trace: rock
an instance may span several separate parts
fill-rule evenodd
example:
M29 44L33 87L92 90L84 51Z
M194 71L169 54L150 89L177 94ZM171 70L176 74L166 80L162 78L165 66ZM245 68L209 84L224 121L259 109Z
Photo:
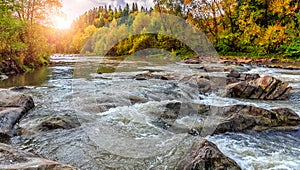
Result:
M65 170L76 170L77 168L62 164L52 161L41 158L39 158L32 154L27 152L18 150L13 148L9 145L4 144L0 143L0 169L10 170L23 169L38 170L43 169L56 170L60 169Z
M252 62L253 60L254 59L249 59L245 58L247 59L240 58L236 60L238 61L237 62L241 64L243 63L244 64L248 64Z
M154 79L169 80L169 78L165 76L160 75L156 75L152 73L148 72L149 73L145 73L139 74L135 76L134 77L135 80L143 80Z
M0 91L0 134L5 135L11 136L14 134L13 129L15 125L22 117L24 115L31 109L34 107L34 103L32 98L29 96L24 95L10 91L6 90L7 91Z
M169 110L171 109L166 108L167 111L160 113L159 118L153 123L159 127L175 133L188 133L192 135L197 135L204 136L228 132L238 132L246 130L262 131L265 130L293 130L297 128L300 123L300 118L293 110L286 108L282 108L269 110L252 106L242 105L238 105L222 107L213 106L198 104L180 104L180 102L175 102L168 105L175 109ZM184 112L179 112L181 108ZM193 118L187 118L187 116L191 117Z
M220 63L229 64L233 64L237 65L248 64L259 66L266 66L270 68L277 68L293 70L299 70L300 68L300 62L298 61L281 61L277 59L246 59L226 58L224 59L220 59Z
M295 112L288 108L284 108L269 110L252 106L238 105L229 107L225 107L223 112L219 113L224 119L220 121L215 130L214 134L228 132L234 132L246 130L253 130L257 131L268 130L292 130L296 128L300 123L300 118Z
M197 58L188 58L183 60L184 63L189 64L200 64L202 62L199 57Z
M254 80L259 78L261 77L257 74L241 73L233 69L227 76L227 78L226 83L229 84L236 83L242 81L247 81Z
M181 103L179 102L173 102L166 104L166 108L161 116L161 118L170 119L175 119L177 118L180 111L181 105Z
M203 76L195 74L196 75L191 75L183 77L178 81L183 82L185 82L191 85L191 86L198 87L198 90L200 94L202 94L210 92L212 88L210 80L207 80L209 79L203 77Z
M16 91L20 91L24 90L29 89L28 87L24 86L16 86L18 87L14 87L9 90Z
M29 136L33 134L36 134L40 132L48 132L57 129L64 129L66 130L78 127L80 126L80 123L77 118L70 115L53 115L49 116L40 118L39 117L35 118L30 118L30 120L24 120L20 126L22 133L22 135Z
M284 82L280 80L270 76L263 76L265 77L260 77L253 80L251 80L253 77L250 78L250 81L242 81L235 83L230 84L226 86L226 92L225 96L228 97L246 98L253 99L263 99L265 100L284 99L288 98L289 94L293 87L289 87L287 82Z
M235 70L233 70L226 76L229 77L236 78L240 78L241 77L241 73Z
M225 68L223 67L209 66L205 66L203 67L204 71L209 72L224 72L225 70Z
M222 153L215 144L205 139L201 141L194 143L189 153L186 157L179 165L177 169L188 170L220 170L222 169L239 170L241 169L239 165L233 160Z

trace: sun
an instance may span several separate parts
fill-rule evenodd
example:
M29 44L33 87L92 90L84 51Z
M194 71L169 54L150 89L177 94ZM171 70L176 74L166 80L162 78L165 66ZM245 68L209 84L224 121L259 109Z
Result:
M72 21L67 19L66 17L61 17L57 16L52 20L54 20L53 25L55 28L63 30L70 29L72 24Z

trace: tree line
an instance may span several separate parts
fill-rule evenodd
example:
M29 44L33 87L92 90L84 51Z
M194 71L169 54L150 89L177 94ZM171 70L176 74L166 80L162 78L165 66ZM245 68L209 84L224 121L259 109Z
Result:
M132 5L127 4L124 8L113 9L109 6L102 6L93 9L83 14L74 22L71 30L60 34L65 41L68 35L68 42L59 41L55 43L57 51L55 52L79 53L92 35L97 31L98 37L109 38L110 34L105 34L104 26L120 18L124 18L123 24L135 24L136 27L144 25L144 21L139 20L139 12L144 12L148 13L155 12L165 13L181 17L198 28L206 34L211 41L218 52L224 55L238 54L247 54L255 56L260 56L275 55L281 58L289 58L298 59L300 55L300 32L299 28L300 18L300 9L299 0L154 0L155 6L149 9L142 7L139 8L134 2ZM150 44L155 47L170 50L175 50L177 54L183 55L192 53L187 47L172 39L172 38L161 35L142 35L138 36L129 37L124 41L120 43L109 52L113 55L125 55L136 52L142 46ZM170 45L165 45L167 40Z
M105 49L107 44L100 44L99 40L103 41L113 37L113 30L108 30L108 26L117 26L115 31L120 34L125 31L132 31L143 28L147 25L152 24L160 25L162 21L157 21L142 15L154 13L164 13L177 16L194 25L205 33L219 53L225 55L238 54L249 54L255 56L261 56L274 55L280 58L285 58L300 59L300 6L299 0L154 0L155 6L151 8L139 7L136 3L128 4L124 7L113 8L110 6L101 6L91 9L80 16L74 21L70 30L60 30L50 27L49 19L53 13L58 13L62 4L60 0L2 0L0 3L0 61L9 60L15 60L21 66L28 69L36 67L43 64L48 64L50 53L76 53L85 52L100 54L101 49ZM144 34L126 37L108 51L110 55L126 55L131 54L146 47L160 48L165 49L179 56L194 55L193 51L186 44L165 35L158 27L159 34ZM132 30L125 30L129 24Z
M49 44L45 34L47 32L48 19L51 14L58 11L61 6L60 0L2 0L0 3L0 62L9 60L14 61L21 67L25 69L29 70L44 64L48 63L50 53Z

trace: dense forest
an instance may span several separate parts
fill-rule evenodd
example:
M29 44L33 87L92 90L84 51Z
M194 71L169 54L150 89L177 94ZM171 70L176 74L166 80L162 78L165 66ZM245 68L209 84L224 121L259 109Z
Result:
M155 6L151 8L139 7L136 3L128 4L124 7L114 8L110 6L100 6L84 13L73 22L71 29L67 30L61 30L53 28L47 23L47 17L60 8L61 4L59 0L5 0L0 2L0 60L4 60L13 59L24 68L33 68L41 64L47 64L50 53L78 53L82 52L101 55L100 49L105 49L107 45L98 43L112 38L111 34L132 31L144 28L149 25L159 25L159 21L154 20L150 17L152 13L162 13L174 15L183 19L188 23L192 24L201 30L210 40L218 52L223 55L241 55L284 58L295 59L300 59L300 5L299 0L212 0L154 0ZM144 34L127 37L107 52L111 55L128 55L146 47L160 48L168 50L180 56L193 55L193 51L185 44L177 40L163 34L162 31L157 34ZM131 30L126 30L129 24ZM115 24L116 30L112 30Z
M300 32L299 28L300 18L300 5L298 0L271 0L267 1L263 0L244 0L240 1L232 0L211 1L205 0L198 0L194 1L188 0L155 0L155 7L148 9L142 7L138 7L136 3L128 5L124 8L113 9L109 6L102 6L93 9L83 14L74 22L71 30L58 33L61 37L52 41L56 48L56 52L65 53L79 53L91 35L97 32L97 37L109 39L111 36L108 31L104 28L106 24L110 24L119 18L126 16L126 20L121 23L117 23L120 29L120 24L131 25L136 28L143 27L148 24L160 24L150 20L146 21L148 17L141 17L140 12L150 13L155 12L165 13L178 16L184 19L188 22L196 26L207 35L212 42L219 53L225 55L238 54L247 54L250 56L273 56L281 58L299 59L300 55ZM111 54L118 55L125 55L133 53L140 49L139 47L151 45L158 48L163 48L169 50L175 50L177 54L192 53L184 44L174 45L179 42L163 35L142 35L131 37L116 46Z
M48 63L49 57L51 53L51 49L49 49L49 44L46 35L50 21L48 19L51 14L58 11L61 6L60 0L2 0L0 3L0 62L6 62L10 65L15 67L15 71L28 70L35 68ZM20 68L21 70L16 69Z

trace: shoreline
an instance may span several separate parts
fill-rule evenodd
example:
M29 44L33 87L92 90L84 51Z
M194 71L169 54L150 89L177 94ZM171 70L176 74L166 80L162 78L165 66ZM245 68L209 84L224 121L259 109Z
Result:
M239 57L225 56L221 56L219 60L223 63L238 65L246 64L264 67L273 68L277 68L293 70L300 70L300 61L298 60L286 60L270 58L247 58Z

